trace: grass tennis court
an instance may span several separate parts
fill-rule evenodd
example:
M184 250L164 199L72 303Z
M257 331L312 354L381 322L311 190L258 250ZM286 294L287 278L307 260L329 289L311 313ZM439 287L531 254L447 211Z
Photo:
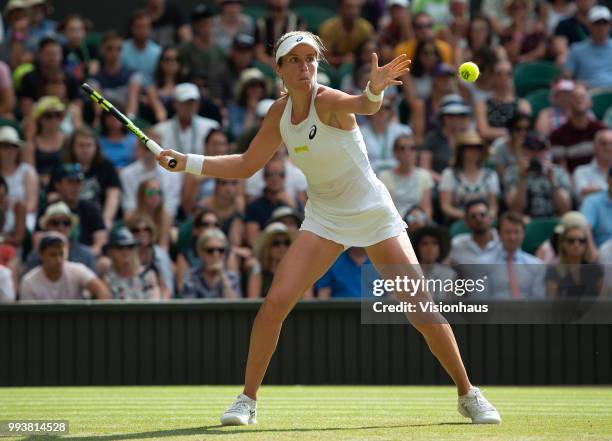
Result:
M598 387L483 387L484 394L499 410L503 420L502 426L473 426L457 413L454 389L450 387L371 386L287 386L267 386L262 389L258 411L259 425L244 427L219 427L219 416L241 390L236 386L163 387L81 387L51 388L0 388L0 419L64 419L70 421L70 439L107 441L124 439L171 440L383 440L612 440L612 388ZM42 439L37 436L24 439Z

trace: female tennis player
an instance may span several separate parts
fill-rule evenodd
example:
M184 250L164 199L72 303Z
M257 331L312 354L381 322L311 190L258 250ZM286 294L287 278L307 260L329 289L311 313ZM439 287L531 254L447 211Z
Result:
M256 423L256 405L257 393L277 344L283 321L304 292L322 276L345 248L353 246L365 247L371 260L381 276L386 278L396 276L389 268L403 267L410 277L421 277L418 262L405 230L406 226L396 209L387 190L374 174L367 157L364 141L356 122L355 114L368 115L379 111L385 87L402 84L398 77L407 74L410 61L404 55L379 68L377 55L372 53L372 69L368 85L361 95L353 96L316 83L317 70L323 47L319 37L307 32L292 32L282 36L275 46L276 73L283 80L287 93L272 105L246 153L209 157L164 150L159 157L160 165L170 171L180 171L227 179L248 178L268 161L283 141L287 147L291 159L307 177L309 198L305 208L305 219L298 235L280 264L268 293L253 324L243 392L220 418L223 425L244 425ZM501 419L497 411L469 381L451 327L442 317L411 323L421 332L430 348L457 386L459 412L474 423L499 423ZM168 156L177 160L174 170L167 166Z

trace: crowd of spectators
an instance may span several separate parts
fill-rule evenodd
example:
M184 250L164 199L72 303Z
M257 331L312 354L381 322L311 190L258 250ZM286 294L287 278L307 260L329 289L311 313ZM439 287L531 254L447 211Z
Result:
M187 10L172 0L142 0L142 8L115 18L115 29L100 29L93 18L74 13L55 18L50 0L9 0L3 11L0 36L0 300L230 298L264 298L280 262L299 230L307 200L307 182L282 145L266 166L244 182L165 172L138 139L79 90L86 80L167 149L210 155L245 152L282 85L274 76L273 44L284 32L307 29L317 33L326 45L325 59L319 63L319 83L360 94L367 81L374 51L382 64L405 52L413 61L402 86L388 88L379 113L358 118L370 161L403 217L426 276L451 280L463 274L462 264L488 264L496 275L495 298L524 298L612 294L612 50L610 9L594 0L485 0L473 5L464 0L338 0L335 9L290 4L290 0L267 0L258 9L242 0L219 0ZM304 296L312 298L359 297L360 271L370 260L362 247L344 251L328 272ZM478 63L482 74L476 83L465 83L457 75L457 66L468 59Z

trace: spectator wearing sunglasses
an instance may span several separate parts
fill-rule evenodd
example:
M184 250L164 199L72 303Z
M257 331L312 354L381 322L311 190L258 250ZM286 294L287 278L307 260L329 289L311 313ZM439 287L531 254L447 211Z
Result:
M408 231L412 231L425 226L431 224L431 218L427 214L423 208L418 205L415 205L408 208L403 218L408 226Z
M145 268L154 270L158 278L162 298L167 299L174 297L174 279L173 272L174 266L167 252L155 243L157 236L157 232L153 220L148 216L140 214L135 214L126 221L125 225L129 230L138 242L138 254L141 265Z
M260 292L249 293L249 297L265 297L271 286L274 275L279 265L281 260L286 253L295 238L296 233L291 231L285 224L278 222L273 222L268 225L258 237L254 249L261 265L260 280ZM312 297L312 291L309 287L304 296L307 297Z
M45 232L52 231L62 234L67 239L69 244L67 261L74 262L83 264L93 271L96 271L96 260L95 256L89 247L75 240L73 233L78 227L79 219L64 202L59 201L49 205L40 219L39 223L41 230ZM28 271L40 264L40 256L35 248L29 254L25 263L25 271ZM39 239L35 234L34 240L35 244Z
M211 228L201 234L198 238L196 246L202 264L190 271L185 277L182 292L182 298L242 298L239 276L226 268L225 258L229 245L227 238L223 232L217 228Z
M488 202L483 199L478 200L472 200L466 203L464 220L466 227L471 231L468 233L460 234L454 237L451 242L450 262L454 265L463 264L472 264L477 263L482 259L486 260L491 258L500 245L499 236L496 230L492 227L494 218L493 218Z
M111 258L111 269L104 275L104 281L111 292L114 299L125 300L142 300L147 299L156 300L162 298L157 275L153 269L141 266L138 253L138 242L126 227L120 227L111 232L108 243L105 247L106 254Z
M141 182L138 187L137 194L137 205L135 210L126 214L124 218L129 219L132 215L136 214L149 216L155 223L156 230L160 233L156 243L165 250L169 250L170 240L170 236L172 224L172 216L164 209L163 198L164 196L159 182L152 177Z
M395 205L400 213L404 213L410 207L419 204L425 211L427 216L431 218L432 212L432 206L431 193L433 185L433 180L429 172L416 166L417 156L416 147L412 136L401 135L395 139L393 146L393 153L399 165L393 169L381 171L380 178L388 189Z

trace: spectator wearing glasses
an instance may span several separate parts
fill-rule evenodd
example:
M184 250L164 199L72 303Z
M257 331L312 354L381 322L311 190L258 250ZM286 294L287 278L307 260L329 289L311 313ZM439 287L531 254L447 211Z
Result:
M492 227L494 219L492 215L487 201L483 199L479 200L472 200L467 203L465 207L465 216L464 220L466 227L471 231L468 233L460 234L454 237L451 242L450 261L452 265L469 264L474 264L479 262L481 258L485 260L490 260L500 245L499 238L497 231Z
M412 131L409 126L400 123L395 120L395 108L392 97L385 97L379 111L367 117L367 122L361 128L369 159L373 169L378 174L384 170L397 166L398 162L394 155L393 146L396 139L401 136L412 136Z
M431 224L431 217L428 216L424 209L417 205L414 205L407 210L403 218L408 226L407 230L412 231L425 226Z
M612 130L608 129L604 129L597 132L594 139L594 159L588 164L579 166L575 169L573 174L574 194L579 203L589 194L601 191L606 191L608 187L607 177L608 171L612 166Z
M159 300L161 296L157 275L153 269L143 267L140 262L137 246L140 244L126 227L120 227L111 232L105 253L111 258L111 268L104 276L104 280L114 299L121 300Z
M475 101L475 112L477 127L480 134L485 140L490 141L508 134L507 125L509 120L511 120L515 113L520 112L531 114L531 107L527 101L516 96L514 86L512 64L507 60L501 59L495 64L494 71L493 89L491 95L484 100Z
M92 271L96 271L96 258L89 247L79 242L73 238L72 230L78 228L79 218L71 212L69 207L63 202L59 201L48 206L39 221L40 228L44 232L52 231L62 234L68 241L69 246L67 260L71 262L82 263ZM28 271L40 264L40 257L35 247L29 254L25 263L25 271ZM38 234L33 238L36 244L39 240Z
M127 221L134 214L149 216L154 222L156 229L159 233L156 243L163 249L167 251L170 245L171 226L173 222L172 217L165 209L163 203L163 193L160 185L158 181L154 179L146 179L139 184L137 192L137 205L134 211L126 213L124 217Z
M609 9L605 6L596 5L592 7L589 11L587 16L589 24L590 38L576 44L571 47L565 66L566 71L576 80L585 82L589 88L604 88L612 86L612 42L610 35L612 16Z
M67 262L66 258L68 254L68 241L63 234L55 232L47 232L41 239L38 246L38 252L42 263L24 275L21 281L19 296L19 300L48 300L93 298L94 299L110 299L111 295L104 283L89 269L81 263Z
M48 203L52 203L59 200L65 203L70 209L72 213L78 216L79 220L77 235L79 242L90 247L92 251L96 256L100 255L102 247L107 239L107 234L102 214L95 204L89 201L80 198L80 192L84 175L79 164L75 163L67 163L62 165L54 171L53 184L53 193L48 195Z
M160 286L161 298L168 299L174 297L174 286L173 273L174 265L167 252L155 243L157 234L153 220L149 216L135 214L124 223L138 243L138 254L140 262L143 268L153 270L157 276Z
M490 160L491 164L495 166L497 173L502 180L505 176L506 170L509 166L516 164L519 152L521 147L525 141L526 137L532 126L531 116L527 114L519 112L512 117L508 122L508 135L497 139L493 143L491 147L492 153Z
M24 150L24 160L35 165L40 181L41 187L46 187L49 183L53 169L61 164L65 146L66 136L61 129L61 123L64 118L66 109L65 106L59 98L52 96L44 96L35 104L33 115L32 123L24 122L25 135L29 145Z
M226 268L225 258L229 245L225 234L217 228L211 228L201 234L198 238L196 245L201 264L187 273L184 280L182 291L182 298L242 298L239 276Z
M546 274L547 293L549 297L567 297L584 296L595 297L604 294L603 286L604 272L602 267L593 261L589 246L589 235L588 226L576 224L570 224L565 226L558 239L559 258L558 263L548 267Z
M497 217L498 207L497 198L500 192L500 187L497 175L493 170L483 167L488 155L487 148L482 139L476 132L468 131L458 137L452 166L443 171L439 187L440 208L448 220L453 221L465 218L465 208L468 201L474 199L487 199L490 213L493 218Z
M271 222L261 233L258 237L255 244L254 249L260 265L260 271L255 276L256 287L260 289L254 289L248 293L249 297L265 297L271 286L273 278L283 257L295 239L297 233L292 231L284 224L280 222ZM310 288L305 292L305 297L309 298L312 297L312 289Z
M432 38L418 43L416 47L413 61L411 64L410 73L404 77L402 86L405 98L407 102L414 106L418 106L418 100L426 100L432 93L432 88L433 76L436 68L442 61L441 56Z
M39 186L38 176L33 166L26 162L22 161L22 155L25 144L19 137L17 130L11 126L2 126L0 129L0 174L5 180L8 187L7 197L10 202L19 202L25 204L26 214L26 223L30 228L34 226L38 206Z
M426 213L428 217L432 217L432 195L433 181L429 172L416 166L417 156L417 149L415 145L413 137L406 135L400 135L395 140L393 147L393 152L398 164L395 168L386 170L380 173L380 178L387 188L399 213L405 213L408 208L415 205L419 205Z
M296 208L296 203L285 190L285 168L284 163L280 160L271 160L264 166L264 174L265 186L262 196L249 203L246 208L245 219L247 226L247 243L254 244L255 238L268 222L274 209L284 205Z
M551 162L551 151L550 144L546 138L535 132L530 132L519 151L518 162L507 169L504 180L505 195L506 205L513 211L526 214L531 217L552 217L561 215L571 208L569 177L565 170Z

